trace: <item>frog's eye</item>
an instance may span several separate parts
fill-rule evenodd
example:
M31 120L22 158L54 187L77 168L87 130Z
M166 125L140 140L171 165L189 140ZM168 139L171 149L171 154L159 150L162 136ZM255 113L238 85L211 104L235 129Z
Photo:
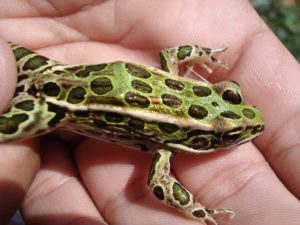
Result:
M224 100L230 103L231 104L232 104L236 105L241 103L242 101L242 99L240 93L238 91L230 89L229 89L224 92L223 92L222 96L223 100Z

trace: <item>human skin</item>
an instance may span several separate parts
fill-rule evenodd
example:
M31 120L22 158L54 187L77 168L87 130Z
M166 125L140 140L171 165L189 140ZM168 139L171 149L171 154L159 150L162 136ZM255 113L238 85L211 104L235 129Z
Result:
M235 219L227 220L225 216L217 216L218 223L234 225L283 224L296 225L300 224L300 87L300 65L262 21L248 1L242 0L192 0L138 1L134 0L104 1L73 0L34 1L1 0L0 5L0 55L0 110L4 111L13 95L16 83L16 70L14 58L6 42L11 41L32 49L46 56L69 64L88 63L98 63L123 60L155 66L159 65L158 53L160 49L181 44L193 43L209 47L228 47L227 51L218 56L230 65L230 70L218 69L206 79L214 83L223 80L234 80L239 83L248 102L257 106L262 112L266 121L266 128L263 134L251 142L232 149L205 155L197 155L177 154L173 161L173 172L186 188L191 191L202 204L210 208L230 208L236 211ZM51 136L40 138L19 142L0 145L0 224L5 224L19 206L27 225L35 224L52 225L56 224L129 225L141 224L158 225L173 224L197 225L202 223L184 217L175 210L164 205L158 201L146 186L147 175L153 156L142 152L127 150L123 147L58 131L55 137Z

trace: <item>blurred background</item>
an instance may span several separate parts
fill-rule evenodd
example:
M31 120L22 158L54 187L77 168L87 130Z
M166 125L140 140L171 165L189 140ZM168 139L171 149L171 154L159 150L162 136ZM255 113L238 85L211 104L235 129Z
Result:
M284 44L300 63L300 0L251 0L252 3L261 17L269 26L277 36Z

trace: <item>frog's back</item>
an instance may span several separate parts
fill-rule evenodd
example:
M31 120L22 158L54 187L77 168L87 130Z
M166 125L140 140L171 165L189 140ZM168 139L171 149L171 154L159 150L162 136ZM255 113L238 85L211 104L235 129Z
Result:
M47 103L52 104L67 112L61 125L66 127L75 129L81 133L101 139L115 139L119 140L126 139L126 143L136 143L135 139L143 141L148 141L171 148L193 152L204 149L208 150L229 145L241 138L242 131L248 129L249 133L257 126L254 122L260 115L257 110L244 104L238 85L232 82L222 82L214 85L207 83L173 76L165 72L155 68L124 62L116 62L108 64L87 65L75 66L55 66L37 77L35 82L37 90L41 90L40 95ZM252 114L251 118L242 111L247 110ZM255 128L259 132L261 128ZM234 132L234 137L230 134Z

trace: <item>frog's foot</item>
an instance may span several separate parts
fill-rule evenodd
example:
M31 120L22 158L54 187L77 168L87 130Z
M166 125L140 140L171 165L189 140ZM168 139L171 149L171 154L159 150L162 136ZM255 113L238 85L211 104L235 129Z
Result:
M197 64L201 66L206 72L211 73L213 72L213 70L210 66L210 65L219 66L227 69L229 68L227 64L220 60L215 57L215 53L224 51L228 48L226 47L222 48L218 48L214 49L210 48L199 47L195 49L195 52L196 56L185 64L187 64L187 67L192 68L189 70L192 70L195 64Z
M204 57L205 59L203 60L199 58L199 62L196 62L202 66L207 72L211 73L214 71L207 65L212 64L216 66L219 66L227 69L229 68L227 64L220 60L215 57L214 54L218 52L222 52L228 49L226 48L228 47L218 48L213 49L211 48L203 48L205 47L199 49L205 52ZM200 52L199 53L200 55Z
M165 150L159 150L156 154L153 161L148 180L148 184L155 196L166 204L175 208L180 211L187 216L191 218L196 220L210 222L215 225L218 225L217 221L214 218L215 215L220 214L229 214L231 219L234 215L234 211L227 209L208 209L195 200L192 194L181 185L175 178L170 176L170 157L172 156L172 152Z
M195 64L199 64L203 68L209 73L213 73L213 69L209 65L224 67L222 68L228 68L228 65L215 57L215 53L226 51L227 47L221 48L210 48L200 47L196 45L185 45L183 46L177 46L163 49L160 53L161 66L163 70L172 73L170 74L178 75L178 66L183 63L189 64L187 65L192 68Z
M235 215L234 211L229 209L211 209L203 208L203 206L201 207L198 208L200 209L194 209L192 218L197 219L201 218L205 221L208 221L215 225L218 225L217 221L215 220L213 216L216 215L221 214L228 215L231 220Z

